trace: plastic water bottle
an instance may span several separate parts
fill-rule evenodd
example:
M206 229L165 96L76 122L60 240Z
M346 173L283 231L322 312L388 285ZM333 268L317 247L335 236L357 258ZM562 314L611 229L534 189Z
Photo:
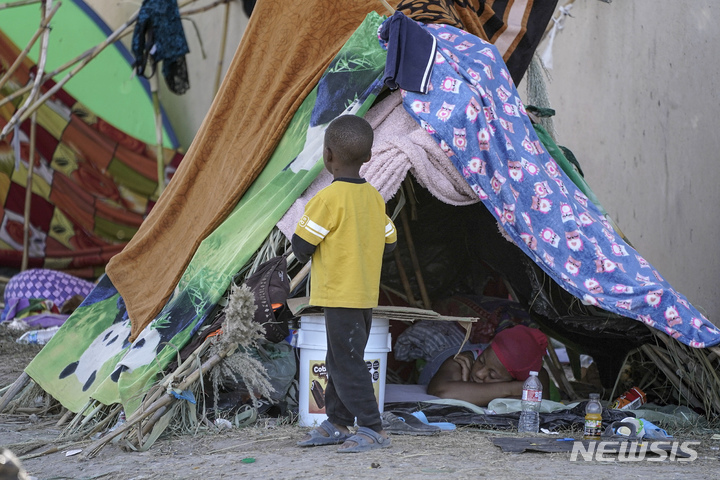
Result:
M542 385L538 377L538 372L532 370L528 379L524 382L521 403L522 409L518 425L518 432L538 433L539 429L539 414L542 398Z
M592 393L588 395L590 399L586 406L586 412L584 426L584 434L583 438L586 439L599 440L601 435L602 427L602 406L599 400L599 394L595 393Z
M44 329L27 331L20 337L16 341L16 343L29 344L46 344L52 337L60 328L60 326L56 326L50 328Z

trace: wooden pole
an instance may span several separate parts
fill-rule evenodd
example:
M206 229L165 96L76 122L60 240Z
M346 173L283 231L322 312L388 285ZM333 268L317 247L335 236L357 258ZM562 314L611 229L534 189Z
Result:
M407 274L401 260L401 256L400 255L397 246L394 251L394 258L398 271L399 276L406 296L407 302L414 306L417 305Z
M222 4L223 4L228 2L232 0L217 0L212 3L198 8L180 12L181 16L186 16L204 12L212 9Z
M431 309L431 302L425 286L419 262L413 241L407 214L404 208L400 212L400 216L402 222L409 253L413 264L415 274L420 290L422 300L425 308L427 309Z
M579 398L564 372L563 367L552 344L548 342L547 350L550 361L548 364L554 366L556 369L551 368L552 373L561 384L571 400L575 400Z
M2 87L22 63L37 40L46 30L51 19L55 15L62 2L58 2L42 20L40 26L33 35L24 49L20 53L13 63L0 80L0 89Z
M64 71L86 58L93 52L94 48L91 48L52 71L44 74L41 83L42 83ZM2 99L0 101L0 107L12 101L16 98L21 96L31 90L33 84L28 84ZM118 40L134 32L129 27L119 35Z
M158 75L154 75L150 80L152 100L153 102L154 117L156 132L156 154L157 176L157 183L156 194L159 199L165 187L164 162L163 139L163 135L162 112L160 106L158 87Z
M222 70L227 41L227 37L229 20L230 2L226 0L224 14L223 30L222 31L220 49L215 81L213 93L213 97L217 94L221 82L222 74Z
M393 15L395 13L395 9L385 0L380 0L380 1L390 14L391 15Z
M3 396L0 400L0 414L7 406L17 395L30 381L29 375L24 371L15 381L8 390Z
M32 198L32 193L33 177L35 158L37 111L31 117L30 136L29 141L30 143L26 182L26 189L24 211L23 236L23 253L21 263L21 271L27 270L29 261L30 225L30 221Z
M307 262L298 273L290 282L290 291L293 291L300 283L309 273L311 268L311 262Z
M19 0L19 1L8 3L0 4L0 10L15 7L23 6L41 2L42 0Z
M26 117L24 114L37 98L42 83L41 80L44 74L44 69L46 63L50 29L47 24L46 20L48 15L48 11L52 6L52 0L48 0L42 3L42 14L41 27L43 31L37 69L30 94L22 106L18 109L5 127L0 135L1 141L14 125L12 123L13 119L20 118L20 120L15 123L20 124L28 118L32 112L38 110L35 107Z

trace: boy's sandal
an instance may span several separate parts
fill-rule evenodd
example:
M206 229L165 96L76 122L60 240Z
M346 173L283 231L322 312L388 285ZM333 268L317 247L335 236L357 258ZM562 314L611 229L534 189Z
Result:
M340 432L332 423L327 420L325 420L316 428L308 432L310 438L306 440L297 441L297 446L303 447L312 446L335 445L343 443L347 439L351 438L350 434ZM328 434L326 436L322 434L319 429L321 429Z
M357 428L356 434L344 440L356 443L354 446L336 450L340 453L356 453L383 448L387 448L391 446L391 438L384 438L381 434L363 426ZM369 437L372 441L368 441Z

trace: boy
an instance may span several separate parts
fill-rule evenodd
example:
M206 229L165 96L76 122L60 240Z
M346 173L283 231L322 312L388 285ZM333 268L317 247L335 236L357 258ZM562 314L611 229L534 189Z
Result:
M385 213L384 200L374 187L359 175L361 165L370 159L374 133L368 122L360 117L345 114L332 121L325 132L323 155L325 167L334 177L332 184L319 192L310 200L292 238L293 253L303 263L312 258L310 304L324 307L327 337L326 367L329 373L325 396L328 419L298 442L298 446L311 446L341 444L339 452L350 453L388 447L392 441L384 431L370 375L365 364L364 353L372 323L372 308L378 306L379 286L383 254L393 250L396 244L396 229ZM356 422L358 426L357 434L351 436L348 427Z

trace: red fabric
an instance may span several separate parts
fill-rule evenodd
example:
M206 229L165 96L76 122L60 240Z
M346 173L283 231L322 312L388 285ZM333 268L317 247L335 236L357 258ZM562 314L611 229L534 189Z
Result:
M496 334L490 346L511 375L517 380L523 381L528 378L530 370L539 372L542 365L542 360L548 345L547 337L539 330L521 325L503 330Z

